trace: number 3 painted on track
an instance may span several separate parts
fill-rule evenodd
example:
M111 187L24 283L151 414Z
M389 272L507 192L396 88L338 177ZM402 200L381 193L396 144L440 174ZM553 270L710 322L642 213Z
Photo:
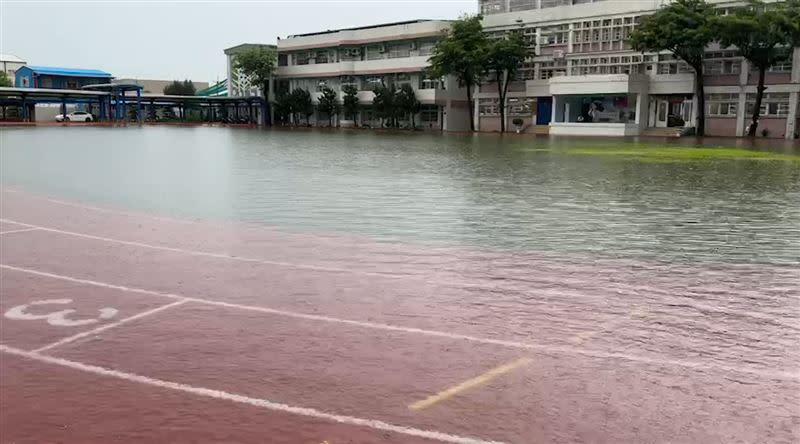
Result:
M5 313L5 317L9 319L20 320L46 320L49 325L67 327L88 325L96 323L102 320L107 320L113 318L119 311L113 308L103 308L99 309L100 314L97 318L81 319L70 319L66 316L77 311L73 309L68 309L42 314L35 314L26 312L29 307L55 304L60 305L72 304L73 299L50 299L44 300L36 301L11 308Z

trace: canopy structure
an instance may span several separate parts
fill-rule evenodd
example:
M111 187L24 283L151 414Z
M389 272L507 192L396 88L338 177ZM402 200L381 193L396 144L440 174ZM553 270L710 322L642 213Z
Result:
M136 119L140 124L144 119L144 108L149 106L151 112L157 107L178 108L178 120L187 121L187 108L199 109L203 120L214 121L220 116L229 116L236 120L245 120L266 125L270 123L268 105L264 98L256 96L231 97L226 95L190 96L183 96L156 94L143 94L141 85L129 83L106 83L88 85L79 90L0 87L0 107L16 106L22 108L22 121L31 121L36 104L45 103L61 103L62 114L66 114L66 104L81 104L86 105L90 113L95 114L100 121L127 121L126 111L131 105L136 107Z

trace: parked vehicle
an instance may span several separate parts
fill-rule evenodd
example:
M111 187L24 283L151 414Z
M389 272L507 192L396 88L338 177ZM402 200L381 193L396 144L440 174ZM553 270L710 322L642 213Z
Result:
M93 117L90 113L81 111L75 111L65 115L59 114L55 116L55 120L58 122L70 121L75 122L89 122L93 121Z

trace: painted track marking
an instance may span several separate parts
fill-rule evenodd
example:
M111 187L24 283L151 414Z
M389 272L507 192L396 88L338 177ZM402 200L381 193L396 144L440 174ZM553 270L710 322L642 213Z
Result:
M189 302L189 299L180 299L180 300L149 310L137 314L113 323L108 324L64 338L60 340L37 349L32 352L36 353L40 353L66 344L71 343L89 336L95 335L107 330L112 329L132 321L140 319Z
M40 229L36 227L29 227L31 228L27 228L12 230L4 231L0 232L0 235L4 235L8 234L19 233L35 231L39 231Z
M794 380L800 380L800 372L788 372L751 368L741 365L726 365L713 362L704 362L675 359L651 358L644 356L584 349L566 346L552 346L507 340L484 338L463 334L355 320L344 319L328 316L303 313L258 306L252 306L207 299L184 296L176 294L118 285L46 272L4 264L0 264L0 268L35 275L100 287L136 293L160 296L215 306L264 313L292 318L333 323L358 327L466 341L476 343L555 354L570 354L602 359L620 359L633 362L663 366L676 366L701 371L712 370L753 375L761 377Z
M204 251L190 250L181 248L156 245L133 241L129 241L82 233L63 230L37 225L14 221L9 219L0 218L0 222L12 223L38 230L99 241L143 248L180 253L188 255L206 257L244 262L287 267L292 268L337 273L360 274L386 278L403 279L409 277L384 273L361 271L356 271L343 268L320 266L268 260L241 256L235 256L223 253L216 253Z
M240 256L234 256L229 254L208 252L156 245L99 236L83 233L62 230L54 228L20 222L0 217L0 222L5 222L33 228L43 231L81 238L111 243L185 254L193 256L209 257L219 259L279 266L290 268L336 273L342 273L396 279L415 280L425 282L430 281L419 276L408 274L402 275L364 271L333 267L319 266L278 261L274 261ZM718 307L703 304L690 297L682 297L691 302L692 306L699 310L727 315L734 314L739 316L772 322L780 322L774 318L763 315L757 315L751 311L735 310L728 308L723 311ZM481 290L490 290L494 288L481 284L459 283L453 287ZM536 292L526 291L506 290L512 292L537 296ZM795 328L795 326L786 324L787 328Z
M444 442L460 444L503 444L496 441L489 441L471 437L467 437L397 425L377 420L334 414L311 408L295 406L223 391L163 380L69 360L19 349L0 344L0 352L18 356L43 363L64 367L99 376L116 378L127 381L165 389L187 393L219 400L224 400L252 406L264 409L343 424L356 426Z
M521 358L490 370L480 375L460 383L443 391L409 405L409 409L414 410L422 410L478 386L483 385L503 375L523 366L530 364L533 360L530 358Z
M118 313L118 309L107 307L99 309L99 316L95 318L72 319L69 315L77 311L71 308L55 311L43 313L31 313L26 310L33 306L62 305L67 305L72 304L73 299L49 299L47 300L39 300L13 307L7 311L4 316L9 319L26 321L37 320L41 320L46 321L49 325L63 327L71 327L88 325L113 318Z

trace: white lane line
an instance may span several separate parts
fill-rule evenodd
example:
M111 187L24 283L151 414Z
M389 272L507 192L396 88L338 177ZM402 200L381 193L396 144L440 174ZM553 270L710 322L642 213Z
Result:
M302 313L259 306L252 306L149 290L112 284L51 273L4 264L0 264L0 268L20 272L105 288L184 300L209 305L263 313L299 319L339 324L372 329L467 341L476 343L555 354L570 354L610 360L620 359L628 361L669 367L676 366L700 371L707 370L748 374L762 377L795 380L800 380L800 372L788 372L765 370L738 365L726 365L713 362L703 362L686 360L657 358L621 353L598 351L567 346L553 346L506 340L485 338L455 333L363 321L344 319L328 316Z
M70 336L32 351L35 353L40 353L66 344L71 343L86 337L95 335L107 330L115 328L135 320L141 319L160 312L189 302L189 299L183 299L149 310L137 314L113 323L108 324Z
M34 231L39 231L40 229L35 227L33 228L28 228L12 230L4 231L0 232L0 235L10 234L14 233L18 233Z
M343 273L393 279L413 280L423 282L431 281L418 275L406 274L400 275L396 274L373 272L341 268L310 265L230 255L231 254L208 252L156 245L99 236L25 223L8 219L0 218L0 222L6 222L20 225L48 232L105 242L164 251L175 252L192 256L209 257L219 259L279 266L290 268L336 273ZM689 300L693 308L704 311L728 315L730 314L784 325L790 328L796 327L769 316L757 314L751 311L745 311L730 309L722 310L718 307L700 303L693 299L681 296L684 299ZM486 291L492 288L484 284L462 283L450 283L447 285L458 288L482 290ZM520 290L507 290L520 294L537 296L536 292ZM551 281L547 283L559 283L556 281Z
M319 266L267 260L240 256L234 256L229 254L190 250L174 247L170 247L117 239L64 230L19 222L4 218L0 218L0 222L12 223L44 231L88 239L131 246L173 252L195 256L209 257L213 258L260 264L281 266L285 267L337 273L360 274L379 277L401 279L410 277L405 275L396 275L384 273L357 271L343 268Z
M295 406L223 391L158 379L69 360L27 351L0 344L0 351L44 363L69 368L87 373L105 377L110 377L140 384L187 393L219 400L224 400L252 406L264 409L343 424L362 427L444 442L462 444L503 444L496 441L492 441L397 425L377 420L334 414L311 408Z

